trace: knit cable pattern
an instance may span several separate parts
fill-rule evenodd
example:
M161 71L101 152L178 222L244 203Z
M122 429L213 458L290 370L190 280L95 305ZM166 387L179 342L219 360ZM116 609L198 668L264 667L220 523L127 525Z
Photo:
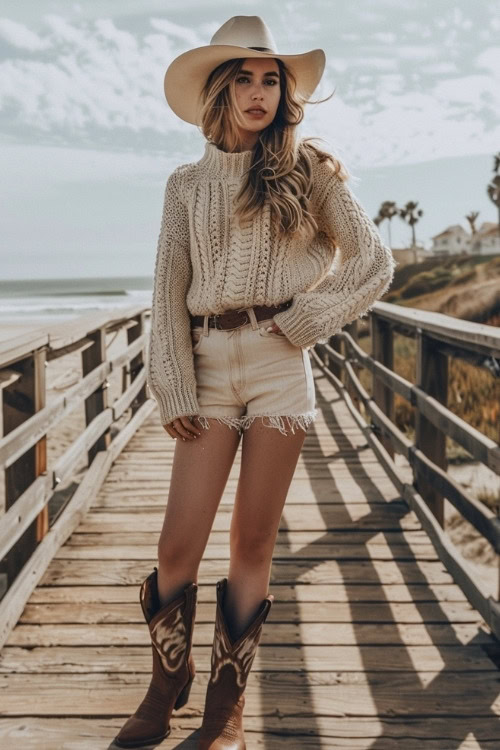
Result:
M186 304L186 296L192 276L189 249L188 217L186 207L180 199L178 168L168 178L165 190L163 213L156 256L152 303L150 336L147 365L147 384L159 407L162 424L166 424L179 416L197 414L199 409L196 397L196 383L193 361L190 317Z
M274 320L293 344L305 348L326 340L354 319L366 314L390 286L396 265L390 250L382 241L377 229L347 184L338 177L327 162L313 161L314 179L312 201L318 223L318 232L312 240L281 236L271 218L268 204L252 221L240 221L232 215L233 202L245 170L250 166L251 152L226 153L207 141L204 155L199 161L179 166L167 180L155 268L147 374L148 385L159 406L162 425L182 415L192 416L198 414L189 314L198 315L212 314L255 305L275 305L293 298L292 306L274 316Z
M321 219L327 226L337 248L331 271L313 290L296 293L291 307L274 316L274 320L291 342L300 347L309 347L318 342L324 343L347 324L367 314L374 304L388 289L392 281L396 264L390 249L384 245L375 224L367 214L347 184L334 174L330 166L325 163L317 165L316 180L323 187L324 195L318 206Z

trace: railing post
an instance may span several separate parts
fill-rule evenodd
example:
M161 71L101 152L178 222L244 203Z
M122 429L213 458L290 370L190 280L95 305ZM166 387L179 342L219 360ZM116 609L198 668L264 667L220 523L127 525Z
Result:
M88 338L94 341L93 345L82 351L82 365L83 377L90 372L96 367L106 361L107 356L106 351L106 327L104 326L86 335ZM85 401L85 415L86 425L90 424L91 421L108 406L108 401L107 380L103 385L99 386ZM101 450L107 450L111 440L109 427L88 451L88 463L91 464L96 453Z
M327 353L328 361L328 366L331 372L340 380L342 380L342 366L329 357ZM342 352L342 344L341 337L337 335L333 335L328 342L332 349L340 353Z
M447 356L441 352L433 339L425 334L421 329L417 327L416 381L419 387L426 393L447 406L448 374L448 361ZM445 470L447 466L446 449L446 435L422 415L419 410L416 410L415 419L415 445L438 466ZM414 484L443 529L444 527L444 497L416 473L414 477Z
M145 322L146 314L144 311L132 319L137 321L137 325L131 327L127 329L127 342L129 345L143 334L145 330ZM144 359L142 350L137 356L132 359L129 364L130 370L130 384L138 376L144 365ZM146 384L144 384L131 404L131 415L133 416L147 398L146 393Z
M373 311L371 311L370 320L371 341L372 349L371 356L376 360L392 371L394 369L393 364L394 353L393 338L393 330L389 322L382 319ZM372 397L375 403L392 422L394 422L394 393L392 389L384 384L376 374L374 374L372 387L373 391ZM380 441L392 459L394 459L394 449L391 440L385 436L381 434Z
M41 348L23 359L9 365L9 369L20 374L19 379L3 389L3 403L2 408L3 436L8 434L45 406L46 392L45 364L46 360L46 348ZM5 470L5 510L9 509L38 476L46 471L46 435L9 466ZM7 573L7 587L9 587L48 530L48 506L45 506L8 552L1 568Z
M346 389L353 403L358 411L360 411L360 400L357 392L352 383L346 370L345 377ZM344 329L351 337L354 341L358 342L358 329L357 320L355 320L345 326ZM343 354L348 361L350 349L347 342L343 337ZM359 375L360 366L351 362L352 367L355 374Z

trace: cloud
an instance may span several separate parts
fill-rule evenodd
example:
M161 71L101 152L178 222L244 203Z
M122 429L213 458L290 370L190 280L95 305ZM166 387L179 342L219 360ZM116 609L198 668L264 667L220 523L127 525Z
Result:
M56 52L51 61L11 58L0 64L0 105L15 110L15 122L48 132L56 128L71 130L73 137L89 128L96 127L111 131L119 127L135 132L149 128L161 131L177 131L182 128L182 123L169 109L163 96L163 77L167 64L178 52L179 27L175 30L174 39L167 34L148 34L140 42L133 34L118 29L111 19L97 20L93 23L71 24L59 16L49 15L44 18L48 29L44 42L47 47L50 41Z
M22 24L6 18L0 18L0 37L13 46L31 52L43 51L51 46L49 41L39 38L41 37Z
M197 32L191 27L185 27L172 22L164 18L161 19L153 18L149 20L152 27L166 34L183 42L190 47L197 47L204 44Z
M417 21L405 14L387 29L387 12L384 24L352 25L361 14L356 8L339 17L333 40L328 27L330 20L326 11L324 28L317 28L322 14L311 15L309 6L295 0L279 6L270 27L281 30L280 41L302 50L323 45L327 54L327 68L315 99L337 91L332 100L306 112L305 126L331 140L352 162L370 166L405 163L422 159L499 150L492 140L498 136L500 104L500 50L492 43L486 44L470 32L467 16L449 11L435 18L424 14ZM195 20L191 9L175 16L177 22L156 16L144 17L141 33L118 27L112 18L79 19L74 22L55 14L46 15L36 34L20 23L0 19L0 37L16 40L17 51L0 64L0 107L4 132L47 142L149 151L180 144L187 153L199 131L176 118L163 97L163 77L170 60L188 48L205 45L224 19L217 19L218 9ZM276 21L288 15L293 31L284 30ZM383 2L371 4L378 11L385 6Z

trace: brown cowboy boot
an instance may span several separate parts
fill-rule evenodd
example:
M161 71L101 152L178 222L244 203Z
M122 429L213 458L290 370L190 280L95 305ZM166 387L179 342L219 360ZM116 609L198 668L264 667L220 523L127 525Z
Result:
M211 674L207 689L203 719L199 741L198 750L246 750L243 725L243 710L245 702L244 690L251 667L260 639L262 628L274 599L272 594L267 595L254 619L239 638L231 642L223 612L223 604L227 586L227 577L217 582L217 606L211 662Z
M183 592L160 609L157 584L157 567L142 583L140 591L140 601L144 615L150 631L153 659L152 678L146 695L136 711L126 722L114 740L117 746L123 748L133 748L162 741L171 731L170 720L173 709L180 709L187 701L195 673L195 666L191 649L196 606L197 584L193 582L185 586Z

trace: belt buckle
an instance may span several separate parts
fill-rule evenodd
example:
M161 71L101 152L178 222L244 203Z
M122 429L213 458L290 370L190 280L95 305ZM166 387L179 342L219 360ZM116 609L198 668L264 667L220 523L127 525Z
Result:
M211 317L212 318L214 319L214 327L219 330L223 330L219 328L217 319L220 317L220 314L213 314L209 316L209 322Z
M235 311L239 313L243 311L246 315L246 321L242 323L242 324L238 326L234 326L232 330L238 330L243 327L249 323L250 323L250 317L248 312L248 308L244 307L246 308L240 308Z

